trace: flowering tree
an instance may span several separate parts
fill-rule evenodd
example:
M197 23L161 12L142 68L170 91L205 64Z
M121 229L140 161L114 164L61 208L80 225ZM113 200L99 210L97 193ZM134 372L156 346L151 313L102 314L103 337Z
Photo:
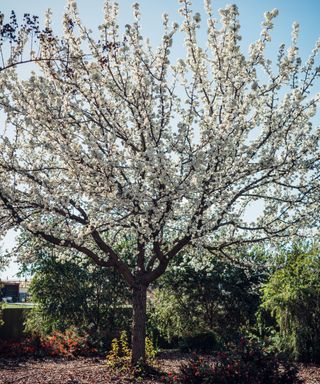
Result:
M204 249L227 256L228 247L301 234L316 223L319 192L319 129L312 123L319 97L310 93L320 71L314 64L320 48L320 40L305 63L299 58L297 43L298 25L293 24L292 43L288 49L281 45L274 64L264 56L277 11L266 12L260 38L251 45L247 56L241 52L237 6L230 6L220 11L220 24L214 19L209 0L204 3L208 18L207 49L201 48L197 40L197 30L201 25L200 15L192 12L190 0L180 0L183 24L170 27L167 14L163 16L164 33L160 46L155 49L141 35L139 4L133 5L134 21L121 35L117 21L118 5L105 0L103 24L99 26L98 38L80 22L76 3L69 0L63 20L64 32L59 38L53 34L49 11L44 30L40 30L37 19L26 15L26 23L18 29L14 16L9 24L2 23L2 40L10 43L10 56L0 72L0 104L6 116L6 126L0 141L0 220L2 234L14 227L21 227L38 238L57 246L79 251L102 267L115 267L133 291L133 363L144 357L147 286L164 273L171 260L183 249ZM186 57L170 64L170 49L174 35L180 29L185 35ZM254 201L261 201L263 209L253 224L246 222L244 214ZM17 70L22 62L35 62L38 69L26 80L20 80ZM118 245L124 235L131 240L131 257L129 263ZM32 42L30 57L25 57L26 45Z

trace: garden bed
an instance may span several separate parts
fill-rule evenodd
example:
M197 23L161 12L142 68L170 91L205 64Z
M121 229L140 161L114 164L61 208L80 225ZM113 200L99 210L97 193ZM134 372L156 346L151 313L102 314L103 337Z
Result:
M0 384L98 384L105 384L112 383L116 384L136 382L125 375L121 375L111 374L109 369L105 365L104 359L96 358L80 358L72 360L49 358L51 359L0 359ZM166 372L174 372L178 370L180 364L187 359L190 355L178 353L168 353L160 355L157 361L161 369ZM301 377L306 380L304 384L320 384L320 367L316 366L305 366L301 365L300 372ZM161 383L160 379L143 379L142 383L149 384Z

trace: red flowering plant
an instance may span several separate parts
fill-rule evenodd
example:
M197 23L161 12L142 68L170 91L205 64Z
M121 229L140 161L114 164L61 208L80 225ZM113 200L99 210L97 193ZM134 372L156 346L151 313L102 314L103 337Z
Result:
M14 357L43 356L72 357L80 355L92 355L97 353L96 349L91 347L87 335L78 333L75 329L71 328L64 332L54 331L51 335L45 336L34 335L21 341L0 341L0 357L9 357L16 358Z
M47 336L41 338L41 348L44 354L54 356L71 357L81 355L87 355L94 354L98 351L96 349L91 347L88 341L88 336L83 334L79 334L76 329L70 328L64 332L54 331L51 335Z
M173 384L179 384L181 383L180 378L178 375L171 372L170 372L165 375L161 377L161 381L164 383Z

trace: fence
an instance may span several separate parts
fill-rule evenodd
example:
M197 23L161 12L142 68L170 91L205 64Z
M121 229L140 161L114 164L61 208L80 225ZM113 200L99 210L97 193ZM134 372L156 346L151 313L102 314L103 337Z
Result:
M23 325L26 315L27 311L31 309L28 308L7 308L2 310L2 317L4 324L0 328L0 340L19 340L23 338L23 330L24 326Z

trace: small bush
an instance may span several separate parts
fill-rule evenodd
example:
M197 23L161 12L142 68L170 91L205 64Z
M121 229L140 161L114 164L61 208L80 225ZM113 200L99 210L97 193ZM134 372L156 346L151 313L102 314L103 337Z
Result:
M134 374L143 374L143 372L147 367L145 363L151 365L154 363L155 358L157 354L157 350L155 349L151 340L147 336L145 341L146 345L146 362L141 364L141 365L134 368L134 371L132 371L131 360L132 353L131 349L129 345L128 336L126 331L122 331L119 338L113 340L111 345L111 349L106 358L107 366L114 370L130 372Z
M181 366L179 374L175 375L168 375L162 379L165 383L176 384L184 383L195 384L246 384L250 383L259 384L299 384L303 382L297 376L298 371L295 366L281 360L267 352L256 343L250 342L242 339L238 345L226 352L220 352L216 355L214 360L209 360L195 355L191 360Z
M122 370L128 368L131 360L131 350L129 346L127 333L125 331L121 331L119 339L116 338L112 340L111 349L106 358L107 366L113 369L117 369Z
M170 384L174 384L187 383L195 384L208 383L208 384L213 383L213 367L210 363L208 359L195 355L186 363L181 366L179 374L175 375L170 373L165 377L163 377L163 382Z
M65 332L61 332L55 331L49 336L43 337L40 342L40 346L43 351L45 355L70 357L82 355L88 355L96 352L96 348L91 348L88 342L88 336L79 334L76 330L71 328Z

